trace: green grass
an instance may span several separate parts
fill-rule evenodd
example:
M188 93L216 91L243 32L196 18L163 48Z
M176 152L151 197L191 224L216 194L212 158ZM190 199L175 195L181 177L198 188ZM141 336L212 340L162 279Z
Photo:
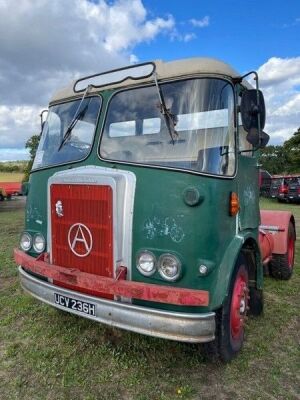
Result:
M15 172L8 173L6 172L0 172L0 182L21 182L24 176L24 174L23 173Z
M0 399L48 399L120 400L223 399L280 399L284 400L299 399L300 390L299 367L299 330L299 292L300 274L299 269L300 251L299 240L297 244L295 273L290 281L285 282L265 278L265 313L263 317L249 319L245 345L240 355L228 365L204 361L199 345L189 345L147 337L108 327L58 311L39 302L22 291L17 280L16 269L12 256L12 249L17 243L23 223L23 210L0 212L1 229L0 234ZM277 209L291 209L295 215L300 233L300 207L262 200L262 208Z

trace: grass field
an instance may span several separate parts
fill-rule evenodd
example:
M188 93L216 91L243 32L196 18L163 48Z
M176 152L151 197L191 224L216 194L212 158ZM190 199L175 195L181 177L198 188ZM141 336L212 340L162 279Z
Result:
M24 174L22 173L14 172L10 173L4 172L0 172L0 182L21 182L23 178Z
M19 285L11 251L18 243L19 234L23 225L23 211L0 211L1 230L0 235L0 400L54 399L147 400L202 399L249 399L291 400L300 398L299 362L300 358L299 292L300 286L300 241L297 242L296 267L293 277L289 282L276 281L265 277L265 315L261 317L248 319L245 347L239 357L229 364L205 362L198 345L189 345L147 337L107 327L51 308L24 294ZM288 205L262 200L262 208L291 209L296 216L298 231L300 235L300 205Z

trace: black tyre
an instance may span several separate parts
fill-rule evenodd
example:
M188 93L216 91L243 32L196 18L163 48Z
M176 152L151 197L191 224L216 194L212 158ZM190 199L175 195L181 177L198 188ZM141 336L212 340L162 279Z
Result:
M249 313L254 316L258 316L262 314L263 312L264 305L263 290L255 288L256 287L250 287L249 290L250 290L249 309Z
M228 297L225 301L223 306L216 314L216 337L214 341L204 345L205 353L210 359L219 358L224 361L227 362L236 356L242 348L244 340L244 328L248 307L249 292L248 283L249 279L246 264L244 257L240 256L237 261L230 285Z
M289 224L287 240L287 252L284 254L273 254L272 259L269 264L270 275L276 279L287 280L292 276L294 264L295 248L295 238L296 238L294 225L291 221Z

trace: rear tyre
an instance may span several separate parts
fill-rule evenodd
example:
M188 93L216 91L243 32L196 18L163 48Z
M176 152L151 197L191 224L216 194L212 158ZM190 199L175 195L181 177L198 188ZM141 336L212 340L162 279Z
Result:
M294 264L295 248L295 230L294 226L291 221L289 224L287 242L287 252L284 254L273 254L272 259L270 262L269 267L270 275L276 279L287 280L292 276Z
M254 316L258 316L262 314L263 312L264 305L263 290L255 288L256 287L250 287L249 290L250 294L249 305L249 313Z
M246 265L245 258L239 255L231 281L229 289L229 293L222 308L216 312L216 336L215 341L205 344L205 353L210 359L219 358L224 361L228 362L237 355L243 346L244 338L244 327L247 313L249 296L248 277L248 271Z

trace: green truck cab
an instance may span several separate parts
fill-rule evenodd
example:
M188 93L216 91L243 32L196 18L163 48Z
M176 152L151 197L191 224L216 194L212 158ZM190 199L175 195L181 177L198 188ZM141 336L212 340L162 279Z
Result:
M265 117L263 97L258 88L252 89L247 82L227 64L213 59L196 58L165 63L160 61L141 64L82 78L56 94L50 103L48 116L44 125L29 182L25 230L21 236L20 249L14 250L22 285L27 292L50 305L90 319L143 334L186 342L203 343L224 360L230 360L241 349L244 338L244 325L248 313L262 313L263 259L259 243L259 228L260 224L257 149L267 143L267 135L262 131ZM271 259L271 250L263 257ZM287 223L294 224L291 216ZM296 239L293 231L290 238Z

